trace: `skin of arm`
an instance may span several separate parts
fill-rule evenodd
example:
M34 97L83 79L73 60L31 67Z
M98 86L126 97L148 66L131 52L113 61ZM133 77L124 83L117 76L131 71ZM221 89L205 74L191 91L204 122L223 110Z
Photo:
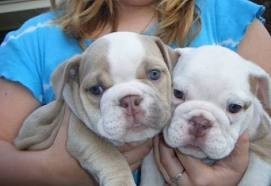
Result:
M271 37L270 35L264 26L260 21L256 20L255 20L248 29L244 39L243 40L240 44L238 49L238 53L245 58L257 64L267 71L270 75L271 71Z
M212 166L208 166L204 164L200 161L191 157L186 156L182 155L180 159L177 158L173 150L167 147L163 140L155 140L156 142L159 141L160 153L160 161L165 168L170 177L173 177L185 170L182 179L183 184L187 186L199 186L197 185L206 186L212 186L221 185L234 186L238 184L240 180L248 165L249 138L247 134L243 134L238 141L236 146L234 150L229 157L222 160L218 162ZM238 53L245 58L257 64L266 70L270 75L271 71L271 38L268 32L264 26L259 20L255 20L249 27L244 38L240 44L238 49Z

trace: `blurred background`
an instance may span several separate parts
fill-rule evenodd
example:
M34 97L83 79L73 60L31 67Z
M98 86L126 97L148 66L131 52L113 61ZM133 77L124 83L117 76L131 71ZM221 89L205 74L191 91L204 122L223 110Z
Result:
M0 44L6 34L6 33L19 27L25 20L29 19L29 18L48 10L50 6L50 0L0 0ZM264 16L266 20L265 24L266 28L270 31L268 32L271 33L271 0L250 0L256 3L264 5L266 9Z
M23 22L31 17L32 17L41 13L48 10L50 6L50 0L0 0L0 44L2 41L6 33L19 27Z

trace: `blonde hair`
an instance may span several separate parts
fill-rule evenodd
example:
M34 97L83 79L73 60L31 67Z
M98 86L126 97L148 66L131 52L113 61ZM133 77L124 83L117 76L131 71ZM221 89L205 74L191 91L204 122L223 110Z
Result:
M117 0L62 0L62 2L57 4L55 0L51 0L52 7L59 15L57 23L61 25L66 33L71 35L80 41L88 37L95 38L101 33L106 26L109 26L111 32L116 31L118 23ZM196 33L192 33L192 25L197 22L199 22L194 0L162 0L160 1L156 0L156 7L158 15L158 26L156 35L162 39L166 44L175 43L180 46L183 46L193 38ZM199 27L195 30L199 31Z
M163 0L159 3L158 7L159 15L158 19L159 27L158 25L157 35L167 44L171 43L175 43L180 46L188 45L191 41L200 30L200 21L194 0ZM192 26L196 26L193 28L192 30Z

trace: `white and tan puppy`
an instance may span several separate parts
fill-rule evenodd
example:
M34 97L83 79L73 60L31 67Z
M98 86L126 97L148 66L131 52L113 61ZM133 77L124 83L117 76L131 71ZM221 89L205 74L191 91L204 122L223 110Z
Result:
M137 142L141 143L159 133L168 122L171 116L170 110L171 94L171 78L170 71L172 63L176 63L179 54L171 50L157 38L126 32L119 32L106 35L98 39L80 55L74 57L59 67L53 75L53 86L56 93L56 101L38 109L26 119L15 142L16 146L20 149L38 150L48 148L53 142L60 126L63 122L63 118L67 118L69 126L67 144L67 149L91 175L95 176L100 185L119 186L135 185L127 162L114 145L119 145L130 142Z
M219 46L204 46L197 48L191 48L177 49L181 55L173 73L173 86L174 88L173 103L176 108L170 125L165 128L163 133L166 143L172 147L177 149L181 152L203 160L216 160L223 159L231 153L239 136L246 130L249 132L250 140L250 157L249 166L240 184L244 186L269 186L271 182L271 123L270 118L271 98L270 76L264 70L252 63L244 59L234 52Z

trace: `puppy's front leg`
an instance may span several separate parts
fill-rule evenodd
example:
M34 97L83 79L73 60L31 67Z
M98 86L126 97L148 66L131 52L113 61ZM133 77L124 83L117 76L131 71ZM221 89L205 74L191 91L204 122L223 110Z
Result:
M127 162L125 158L121 154L114 146L98 136L90 130L75 116L72 114L69 123L68 135L67 146L68 150L72 155L76 159L79 161L80 165L96 178L100 185L107 186L133 186L135 185L131 171Z

